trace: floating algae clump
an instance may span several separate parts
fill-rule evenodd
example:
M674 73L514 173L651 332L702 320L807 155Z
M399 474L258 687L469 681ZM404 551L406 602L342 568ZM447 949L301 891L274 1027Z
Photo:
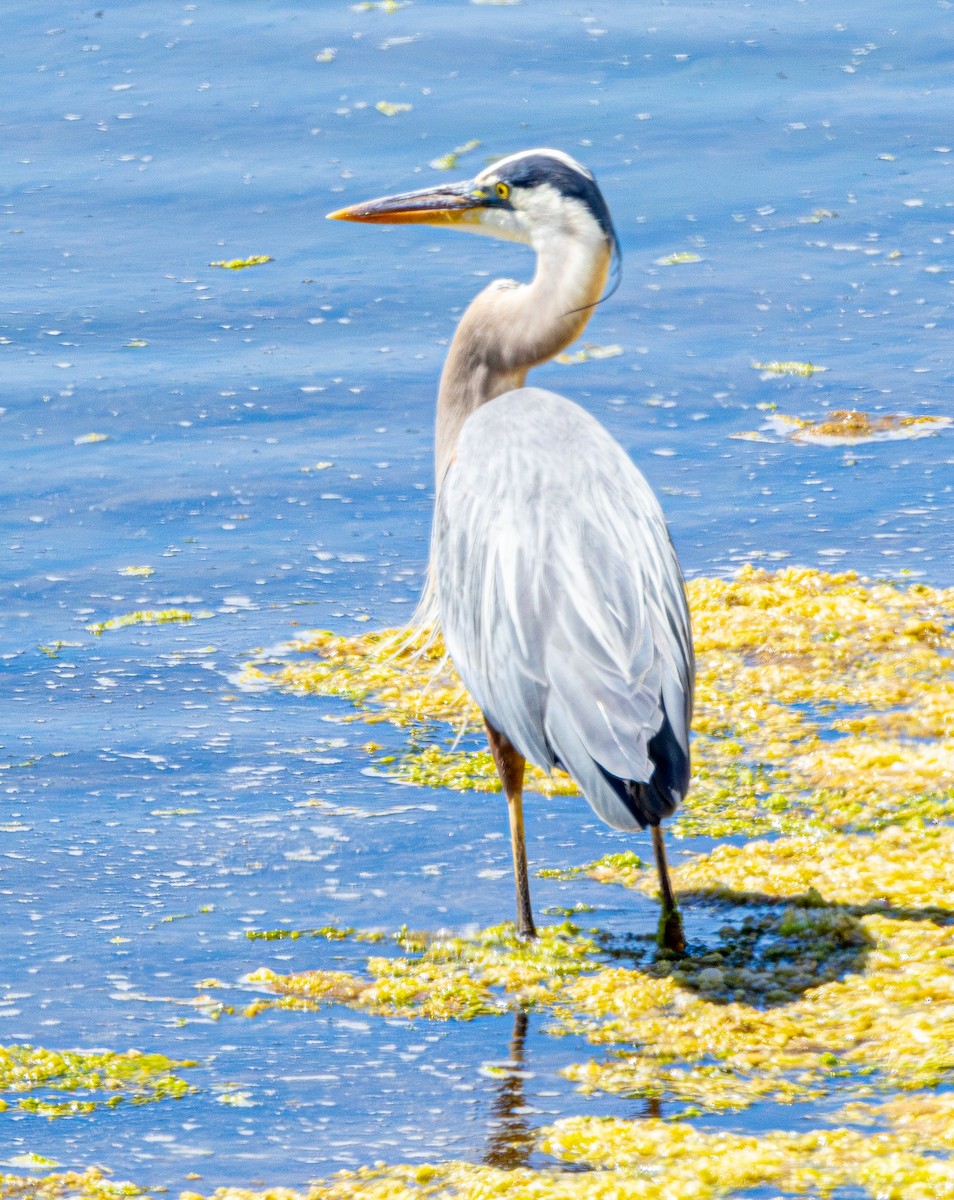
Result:
M273 261L271 256L267 255L254 255L243 259L223 260L217 260L208 264L213 267L236 271L263 264Z
M247 980L278 994L279 999L257 1003L247 1011L250 1016L268 1007L311 1009L331 1001L383 1015L447 1019L467 1019L517 1008L550 1004L558 996L565 980L591 967L597 945L569 922L541 929L539 938L531 943L518 939L513 924L492 927L471 937L440 937L404 936L403 943L412 952L400 957L373 956L367 960L365 978L341 971L313 970L284 976L266 968L253 973Z
M954 683L951 672L954 620L954 590L866 581L851 573L836 575L800 568L772 572L748 567L731 580L698 579L688 585L697 657L693 787L674 823L676 831L722 836L832 827L856 830L949 815L954 809L954 752L948 743L954 733ZM496 790L499 785L488 753L454 749L453 742L461 727L481 730L481 718L446 661L441 641L427 631L391 632L346 638L322 631L292 645L287 659L254 663L244 671L247 683L347 698L363 721L385 721L405 731L409 742L403 755L381 764L400 779L435 786ZM528 775L528 789L550 793L576 790L567 776L533 771Z
M98 636L106 631L142 625L152 625L176 623L187 623L197 619L209 619L214 615L210 612L193 613L187 610L175 609L165 609L161 610L142 610L129 613L87 626L87 631Z
M950 417L929 416L873 415L857 410L838 410L815 422L777 414L771 415L766 427L795 441L827 445L845 445L881 441L907 440L930 436L950 427L954 422Z
M125 1200L137 1197L150 1197L150 1192L130 1182L120 1182L109 1179L99 1170L91 1167L85 1170L26 1177L0 1172L0 1200Z
M54 1051L28 1045L0 1046L0 1108L15 1106L23 1111L53 1117L90 1113L100 1106L114 1106L124 1101L140 1104L167 1098L180 1098L191 1090L189 1084L174 1074L173 1070L197 1065L189 1061L175 1062L159 1054L146 1054L133 1050L122 1053L107 1051ZM59 1099L64 1094L70 1094L70 1099Z
M543 1135L543 1149L565 1161L587 1165L601 1172L601 1179L619 1180L619 1190L583 1192L579 1195L690 1198L701 1200L731 1195L761 1187L771 1187L789 1195L825 1196L841 1187L861 1187L867 1195L902 1200L954 1197L954 1166L924 1152L916 1137L900 1134L871 1135L844 1128L793 1134L773 1132L761 1137L699 1132L688 1125L654 1120L635 1122L609 1119L573 1118L559 1122Z

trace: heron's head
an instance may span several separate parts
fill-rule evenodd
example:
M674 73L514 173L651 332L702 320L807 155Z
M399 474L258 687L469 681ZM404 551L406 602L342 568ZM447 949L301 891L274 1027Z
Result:
M590 171L566 154L554 149L537 149L515 153L492 164L468 181L440 185L359 203L329 214L329 218L369 223L451 225L470 231L531 244L540 250L566 236L606 248L615 260L619 256L619 247L607 205Z

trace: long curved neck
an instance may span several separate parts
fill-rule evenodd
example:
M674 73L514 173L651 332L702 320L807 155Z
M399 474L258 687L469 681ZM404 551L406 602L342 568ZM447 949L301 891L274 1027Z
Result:
M523 386L529 369L553 357L579 336L604 288L610 264L610 250L607 243L564 234L537 246L537 266L532 282L521 286L510 281L497 281L482 291L465 311L453 339L440 381L436 426L435 466L438 489L454 454L462 425L477 407L505 392Z

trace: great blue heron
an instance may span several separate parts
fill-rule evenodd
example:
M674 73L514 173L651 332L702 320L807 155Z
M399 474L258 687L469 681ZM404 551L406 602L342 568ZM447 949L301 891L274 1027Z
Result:
M694 661L684 582L660 506L647 483L616 440L586 411L555 393L524 385L528 369L553 357L581 333L603 292L619 247L606 203L590 171L560 150L536 149L505 157L469 180L366 201L328 214L335 219L373 223L446 225L530 244L536 252L536 271L530 284L498 279L480 292L460 320L441 376L436 415L436 504L429 569L446 646L465 685L484 715L489 742L508 804L516 886L518 934L535 937L528 879L522 805L525 760L568 771L601 819L621 831L651 827L662 898L661 941L675 950L683 947L682 926L669 876L660 821L673 812L688 788Z

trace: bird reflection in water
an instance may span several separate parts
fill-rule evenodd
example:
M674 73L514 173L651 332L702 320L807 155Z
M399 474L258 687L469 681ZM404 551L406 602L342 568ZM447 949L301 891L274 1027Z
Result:
M524 1092L524 1050L528 1024L528 1015L523 1009L514 1013L514 1025L509 1047L509 1059L497 1087L491 1110L490 1129L487 1146L483 1159L485 1165L508 1171L527 1166L536 1146L536 1134L529 1124Z
M509 1058L496 1088L489 1121L490 1131L483 1159L485 1165L507 1171L528 1167L537 1145L537 1130L531 1126L528 1119L533 1110L527 1105L524 1089L524 1081L528 1074L525 1068L525 1043L528 1027L528 1013L519 1009L514 1015L514 1023L509 1048ZM646 1096L636 1119L657 1120L662 1118L662 1102L659 1096Z

